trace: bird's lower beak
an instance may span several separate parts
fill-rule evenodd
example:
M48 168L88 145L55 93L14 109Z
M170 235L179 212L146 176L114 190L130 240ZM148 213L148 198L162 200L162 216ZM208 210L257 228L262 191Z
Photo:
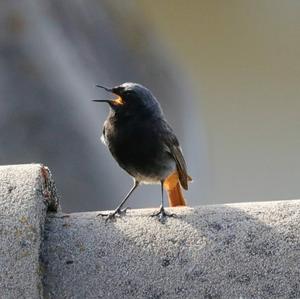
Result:
M124 102L122 98L118 96L116 99L108 100L93 100L91 101L98 102L102 102L109 103L111 105L115 106L119 106L124 104Z
M108 103L111 101L109 100L91 100L94 102L101 102Z
M92 100L95 102L103 102L111 104L109 105L118 106L123 105L124 103L123 99L118 95L116 94L118 96L116 99L108 100ZM112 88L108 88L98 84L95 86L103 89L107 91L115 94L116 93L114 93Z

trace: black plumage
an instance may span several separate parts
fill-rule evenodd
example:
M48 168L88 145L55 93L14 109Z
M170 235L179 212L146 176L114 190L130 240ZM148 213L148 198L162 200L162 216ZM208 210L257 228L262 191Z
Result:
M108 117L104 123L102 139L119 165L134 178L135 185L119 206L113 213L109 214L109 219L121 213L121 208L134 189L141 183L161 183L163 187L164 180L173 172L177 170L180 183L184 189L188 188L188 177L184 158L176 136L164 116L163 112L159 103L149 89L137 83L125 83L110 89L98 85L98 86L117 95L119 98L112 100L94 100L98 102L107 102L111 108ZM166 216L163 205L163 196L162 199L162 206L159 215Z

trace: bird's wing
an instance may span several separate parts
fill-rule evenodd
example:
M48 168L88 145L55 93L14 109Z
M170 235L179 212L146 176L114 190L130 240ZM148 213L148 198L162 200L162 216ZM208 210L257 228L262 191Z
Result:
M176 136L175 135L172 130L168 125L168 134L164 134L164 136L168 135L167 136L165 140L167 148L167 150L171 155L174 159L176 163L176 168L177 170L180 183L185 190L189 189L188 188L188 182L190 178L187 173L187 169L185 161L183 156L182 151Z
M170 147L171 156L172 155L176 163L176 166L180 182L183 188L186 190L188 189L188 176L187 172L186 165L181 149L179 146L174 146L174 145Z

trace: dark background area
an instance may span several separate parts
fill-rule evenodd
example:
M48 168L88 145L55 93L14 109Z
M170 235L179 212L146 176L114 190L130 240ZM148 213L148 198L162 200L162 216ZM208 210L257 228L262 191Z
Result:
M142 83L150 88L157 95L174 125L179 136L183 138L183 116L180 110L180 101L184 96L182 87L177 84L180 80L176 73L160 55L155 39L139 19L134 18L135 13L125 5L122 11L116 6L104 1L2 1L0 7L1 21L0 54L1 98L1 125L0 150L1 164L13 164L39 162L48 165L54 174L65 211L76 211L113 208L132 184L131 178L114 162L105 146L100 141L102 126L108 112L108 107L92 103L91 98L104 98L112 96L94 87L96 83L112 86L129 81ZM142 200L132 200L134 206L154 206L159 204L159 189L152 186L143 188L137 196Z
M186 195L190 205L239 201L296 198L300 192L300 123L299 119L300 39L300 7L298 1L281 2L268 0L243 2L230 0L225 2L215 1L114 1L2 0L0 4L0 161L2 165L36 162L48 165L54 174L64 212L113 209L132 184L131 178L114 162L105 146L100 141L101 129L109 108L90 102L92 98L106 98L110 95L94 87L96 83L111 86L130 81L141 83L150 88L159 100L182 145L189 169L194 181ZM130 201L130 207L153 207L159 205L160 191L158 186L142 186Z

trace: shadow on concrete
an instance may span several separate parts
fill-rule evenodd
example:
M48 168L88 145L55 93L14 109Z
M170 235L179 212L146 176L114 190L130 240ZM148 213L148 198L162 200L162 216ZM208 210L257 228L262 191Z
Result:
M68 218L54 215L49 217L46 225L43 258L45 269L45 298L228 298L300 298L299 274L300 270L300 253L299 230L296 220L299 216L298 209L285 209L286 204L282 203L282 208L277 204L244 205L228 206L210 206L193 209L174 209L178 214L178 218L169 220L163 225L149 216L154 210L137 210L129 211L128 215L114 222L106 223L94 213L71 214Z

